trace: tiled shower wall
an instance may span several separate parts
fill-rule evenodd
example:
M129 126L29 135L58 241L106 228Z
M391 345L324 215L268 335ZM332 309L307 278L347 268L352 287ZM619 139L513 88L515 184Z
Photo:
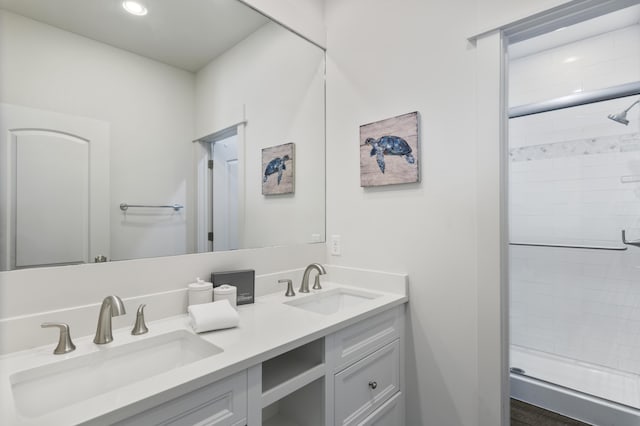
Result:
M510 315L511 343L599 365L640 373L640 248L630 247L625 251L617 251L510 246ZM577 244L622 247L620 231L627 228L630 238L640 238L640 170L640 150L626 152L570 156L510 162L510 219L510 238L513 243ZM622 184L620 176L636 176L639 182ZM634 141L640 144L637 133Z
M565 244L622 247L620 232L626 228L629 239L640 239L640 109L636 106L629 115L630 125L626 127L607 119L607 114L621 111L639 97L637 96L510 120L509 204L510 241L521 243ZM510 246L510 317L511 343L591 363L640 374L640 248L630 247L625 251L616 251ZM575 50L569 45L513 61L510 68L510 84L527 84L527 88L519 91L512 87L512 100L521 104L542 100L529 97L544 92L546 83L554 79L548 70L550 58L579 57L587 52L590 59L578 70L580 60L573 61L573 85L588 81L600 81L590 90L608 86L602 69L611 65L625 69L611 74L611 85L620 84L622 75L640 80L640 50L624 50L625 58L613 58L607 43L640 45L640 26L636 26L581 41ZM569 94L572 80L558 71L565 64L555 69L559 82L553 82L555 97ZM594 59L598 49L604 50L601 63Z
M588 91L635 81L640 78L640 55L638 45L640 38L640 25L636 24L579 41L513 59L522 49L515 43L509 67L509 106L517 106L552 99L581 91ZM522 45L529 42L523 40Z

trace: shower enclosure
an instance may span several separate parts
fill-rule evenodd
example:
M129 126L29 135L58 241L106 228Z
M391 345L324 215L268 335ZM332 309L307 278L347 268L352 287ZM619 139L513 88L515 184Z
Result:
M640 425L640 244L634 244L640 237L640 104L640 6L621 11L622 21L607 17L615 26L604 31L592 21L582 22L571 40L552 33L533 39L530 44L510 47L510 67L509 174L510 364L512 375L512 396L596 425ZM627 50L614 47L636 46Z

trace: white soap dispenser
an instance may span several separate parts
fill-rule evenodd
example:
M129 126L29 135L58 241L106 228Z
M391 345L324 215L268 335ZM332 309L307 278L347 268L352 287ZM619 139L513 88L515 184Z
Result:
M205 282L198 277L195 283L188 284L188 305L193 305L197 304L210 303L213 301L213 284L209 282Z

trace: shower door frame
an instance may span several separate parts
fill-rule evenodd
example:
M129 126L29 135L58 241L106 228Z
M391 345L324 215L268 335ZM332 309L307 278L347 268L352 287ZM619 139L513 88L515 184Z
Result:
M471 36L467 39L476 49L477 73L476 114L477 156L476 164L477 170L476 182L477 192L476 210L477 242L477 273L478 291L478 386L482 391L478 406L478 420L480 425L510 425L509 326L508 233L507 185L508 171L508 109L507 92L508 74L507 45L637 4L637 0L572 0L558 6Z

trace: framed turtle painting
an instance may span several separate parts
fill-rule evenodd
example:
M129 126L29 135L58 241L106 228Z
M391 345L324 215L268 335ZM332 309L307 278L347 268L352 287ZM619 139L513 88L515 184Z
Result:
M420 182L419 159L419 112L410 113L360 126L360 178L362 187L367 187Z
M285 194L294 193L294 159L295 151L294 143L288 143L262 149L262 195L268 195Z

